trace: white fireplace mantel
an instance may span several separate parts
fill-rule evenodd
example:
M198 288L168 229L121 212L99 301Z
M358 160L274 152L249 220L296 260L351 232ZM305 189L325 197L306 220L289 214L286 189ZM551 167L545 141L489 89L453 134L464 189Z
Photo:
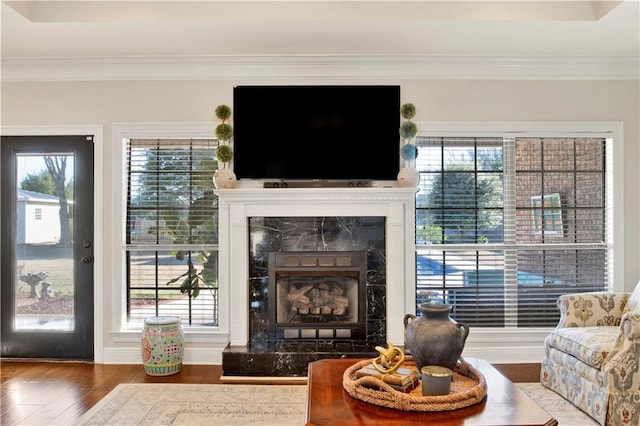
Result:
M386 226L385 233L387 264L387 339L398 345L404 345L404 315L415 312L415 200L416 188L386 187L362 187L360 188L241 188L217 190L219 205L219 267L220 327L222 332L228 332L231 346L246 346L249 338L249 252L248 217L334 217L347 216L351 217L366 216L385 217Z

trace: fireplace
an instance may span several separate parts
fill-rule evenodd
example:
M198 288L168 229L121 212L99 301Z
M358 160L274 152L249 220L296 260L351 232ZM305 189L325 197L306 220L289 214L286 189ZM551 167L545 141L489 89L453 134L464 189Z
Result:
M220 307L220 330L228 332L228 344L222 355L223 378L233 381L235 376L276 376L283 377L306 376L308 363L323 358L363 358L376 356L375 346L390 341L397 345L403 345L404 333L403 317L408 312L415 312L414 188L383 187L357 188L263 188L247 183L233 189L216 191L219 201L219 274L221 298L226 301ZM337 298L318 313L303 315L306 310L292 312L291 307L272 295L278 293L277 278L281 281L280 293L289 294L293 280L296 290L312 284L314 294L323 291L346 294L349 318L335 309L345 300ZM285 269L314 262L320 268L333 268L326 257L333 257L335 270L304 270L292 272ZM280 257L282 262L272 273L269 268ZM363 273L364 279L359 279L357 296L352 288ZM278 318L278 313L286 312L288 316ZM331 281L324 286L321 281ZM333 288L335 280L339 288Z
M351 339L364 340L366 336L366 252L333 252L321 251L319 252L270 252L269 257L269 296L275 299L270 303L271 333L277 339Z
M277 349L286 339L291 347L294 341L324 341L325 347L337 341L343 344L348 341L373 347L386 341L386 268L385 217L351 217L249 217L249 318L249 342L275 345Z

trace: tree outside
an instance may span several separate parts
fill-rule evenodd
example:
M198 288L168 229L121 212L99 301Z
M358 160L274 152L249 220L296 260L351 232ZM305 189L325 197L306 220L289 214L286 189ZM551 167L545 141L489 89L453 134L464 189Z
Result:
M150 225L143 229L135 229L141 239L152 237L158 243L204 246L217 243L217 198L213 191L212 176L218 162L205 150L197 149L189 150L172 147L165 149L149 149L149 147L140 147L137 155L145 161L137 168L132 168L131 182L135 182L131 187L131 196L128 209L128 219L129 235L137 223L144 221ZM199 296L201 284L207 287L215 287L217 283L217 260L210 250L203 249L187 250L182 249L171 252L178 261L186 261L186 270L168 280L167 285L178 285L181 293L194 297Z
M451 150L445 169L436 173L425 173L427 190L421 198L424 208L418 209L417 228L418 240L437 244L446 243L454 244L481 243L501 238L500 231L503 221L503 210L502 159L501 150L493 149L475 149L470 146L467 150Z

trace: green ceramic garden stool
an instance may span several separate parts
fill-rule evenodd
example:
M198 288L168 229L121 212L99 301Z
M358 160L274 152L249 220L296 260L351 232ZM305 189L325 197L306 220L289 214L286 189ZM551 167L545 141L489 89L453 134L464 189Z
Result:
M184 348L184 338L180 320L178 317L165 316L163 317L152 317L145 319L142 337L142 358L146 374L153 376L165 376L177 373L181 370Z

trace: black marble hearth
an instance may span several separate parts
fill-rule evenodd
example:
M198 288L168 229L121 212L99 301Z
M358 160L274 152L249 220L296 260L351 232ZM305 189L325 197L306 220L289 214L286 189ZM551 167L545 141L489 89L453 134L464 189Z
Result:
M308 362L329 358L366 358L378 356L374 346L386 344L386 282L385 217L251 217L249 221L249 333L249 343L245 346L229 346L222 352L223 376L248 376L303 377L307 375ZM360 313L364 313L362 338L340 338L337 332L332 338L282 338L282 333L275 332L273 310L276 303L273 299L273 284L269 284L269 259L274 252L278 253L325 252L366 252L366 277L361 284L366 287Z
M306 377L309 362L330 358L370 358L380 355L372 347L370 343L364 342L344 342L300 341L296 342L284 341L273 341L265 345L255 343L240 347L227 347L223 352L223 376L237 376L302 377Z

